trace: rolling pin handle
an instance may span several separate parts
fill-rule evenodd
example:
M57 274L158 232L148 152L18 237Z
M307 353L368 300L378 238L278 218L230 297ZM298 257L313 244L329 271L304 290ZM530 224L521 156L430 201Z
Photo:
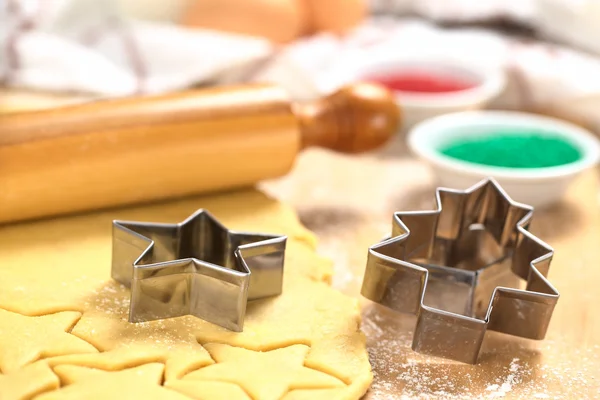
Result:
M300 124L302 148L313 147L323 147L340 152L349 153L358 153L371 150L379 147L386 142L398 131L401 121L401 113L392 93L382 86L366 83L359 83L344 87L327 97L305 104L294 104L294 112Z

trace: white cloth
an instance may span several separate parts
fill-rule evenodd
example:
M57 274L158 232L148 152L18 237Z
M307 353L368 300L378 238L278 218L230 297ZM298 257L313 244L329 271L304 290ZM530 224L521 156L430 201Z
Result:
M134 21L124 17L115 2L108 0L0 0L0 76L8 86L67 92L71 91L86 92L106 96L116 96L140 93L156 93L183 88L191 85L230 77L249 68L269 55L273 49L266 40L205 30L184 29L175 25Z
M457 58L484 68L503 68L509 76L508 90L499 101L500 105L514 108L533 107L571 98L600 93L600 58L565 48L538 42L522 42L480 29L441 29L419 20L378 17L367 21L343 39L329 34L319 34L278 49L261 39L204 30L186 29L169 23L140 22L123 13L116 0L0 0L0 76L8 86L65 92L85 92L100 96L118 96L139 93L156 93L177 90L200 83L250 81L266 81L278 83L288 89L294 98L307 99L322 95L360 76L361 67L372 61L426 55ZM465 0L419 0L420 7L432 13L465 9ZM508 7L515 2L524 4L516 14L532 19L531 0L478 1L480 13L484 9L483 4ZM569 6L578 7L574 13L599 9L582 0L570 0ZM557 4L568 0L544 0ZM388 5L401 0L387 0Z
M379 14L415 14L429 19L441 21L467 22L505 19L528 25L535 28L538 32L548 37L600 54L600 42L596 39L600 34L600 1L596 0L368 0L372 11Z
M375 13L396 14L404 14L411 13L432 19L439 20L469 21L490 19L501 16L523 22L527 22L536 18L536 12L537 2L546 0L423 0L369 0L370 7Z

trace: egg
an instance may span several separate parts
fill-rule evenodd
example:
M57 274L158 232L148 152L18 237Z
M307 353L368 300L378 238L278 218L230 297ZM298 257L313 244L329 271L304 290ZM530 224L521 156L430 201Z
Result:
M196 0L190 2L186 11L182 17L181 24L190 27L196 27L263 37L275 43L284 43L292 41L305 32L307 17L307 8L304 0Z
M366 0L303 0L306 4L307 9L309 13L309 25L312 32L326 31L338 34L344 34L360 23L366 16L368 12L368 6Z

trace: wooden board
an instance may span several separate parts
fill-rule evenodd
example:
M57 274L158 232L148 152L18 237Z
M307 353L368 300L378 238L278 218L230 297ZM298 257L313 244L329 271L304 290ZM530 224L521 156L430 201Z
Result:
M471 398L578 399L600 398L600 313L595 307L600 305L600 235L599 178L596 170L584 174L575 182L564 202L549 209L536 211L531 230L556 249L549 277L561 294L546 340L538 342L515 338L491 332L486 337L479 365L471 366L420 355L411 351L410 346L415 319L390 312L365 301L363 328L367 336L375 380L366 398L370 400L389 399L435 398L456 399ZM346 293L358 296L368 246L390 233L392 212L401 210L425 209L432 205L434 190L433 178L425 165L407 156L401 136L389 147L375 154L359 157L345 157L317 150L304 153L291 174L279 180L264 183L262 187L269 193L296 206L304 224L320 236L320 252L335 260L334 285ZM0 110L51 106L51 100L28 95L9 98L5 95L0 103Z
M546 339L538 342L491 332L486 334L479 365L466 365L415 353L410 349L415 318L397 314L364 301L363 329L366 333L375 379L367 399L467 398L588 399L600 397L600 311L596 308L600 303L600 233L599 180L597 171L592 170L578 178L564 202L548 209L535 211L531 230L552 246L556 251L549 275L551 281L561 293ZM367 254L367 248L390 232L392 213L399 210L427 209L433 204L435 185L427 167L406 155L400 137L390 147L376 155L357 158L344 157L317 151L304 153L292 173L284 179L264 184L265 189L296 206L304 224L319 236L321 252L336 260L334 286L358 297Z

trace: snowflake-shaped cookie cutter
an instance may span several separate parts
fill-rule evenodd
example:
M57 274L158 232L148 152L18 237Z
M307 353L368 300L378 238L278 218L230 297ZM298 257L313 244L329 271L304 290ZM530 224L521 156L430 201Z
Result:
M528 231L533 215L533 208L513 201L494 179L486 179L464 191L442 188L436 190L437 210L394 213L391 237L370 247L361 292L364 297L399 312L416 314L417 319L411 348L418 352L473 364L477 362L485 331L491 330L525 338L540 340L544 338L559 294L547 278L554 249ZM515 280L527 282L524 289L502 286Z

